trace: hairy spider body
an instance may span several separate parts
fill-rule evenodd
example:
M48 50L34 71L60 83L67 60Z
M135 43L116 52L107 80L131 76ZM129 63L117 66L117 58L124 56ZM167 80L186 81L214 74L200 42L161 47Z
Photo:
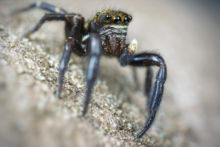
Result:
M121 11L110 10L106 10L101 12L97 12L96 16L91 18L85 25L85 29L88 33L89 32L93 31L98 33L99 34L101 39L102 45L103 54L111 56L120 56L127 48L128 50L128 44L126 43L126 39L128 27L129 22L133 19L132 18L131 16Z
M126 40L128 26L132 19L132 16L126 13L121 11L111 10L106 10L101 12L97 12L95 16L90 19L86 22L83 17L79 14L71 13L67 13L67 11L44 2L39 2L31 4L27 7L15 11L14 13L26 11L37 7L45 10L51 12L51 13L44 15L40 20L38 24L25 34L23 37L29 37L32 33L36 31L47 21L51 21L56 20L65 22L65 34L66 40L63 55L60 62L58 84L57 97L60 98L61 94L64 77L65 72L72 52L79 56L89 56L86 77L86 89L83 114L84 116L87 111L88 105L90 101L93 87L94 87L98 72L99 68L99 64L101 55L114 56L118 58L121 65L123 66L130 65L132 66L147 67L146 77L145 82L145 93L148 98L147 102L149 115L147 119L146 123L143 129L137 134L136 138L141 138L145 133L151 126L154 120L162 98L164 86L166 80L167 72L166 65L164 59L160 55L146 52L142 53L135 54L137 46L137 40L132 40L129 45ZM151 66L155 66L159 67L155 81L152 87L152 79L153 75Z

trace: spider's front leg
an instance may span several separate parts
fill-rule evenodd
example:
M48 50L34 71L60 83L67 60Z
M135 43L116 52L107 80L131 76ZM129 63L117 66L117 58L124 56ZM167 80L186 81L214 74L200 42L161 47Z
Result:
M73 42L74 42L72 37L68 37L66 40L64 50L63 55L60 62L59 69L58 85L58 89L56 95L57 98L60 98L61 96L62 89L64 77L65 72L67 68L67 66L69 62L70 57L72 52L73 44L74 46Z
M65 16L66 22L65 28L66 32L66 39L65 46L62 58L61 59L59 68L58 87L57 93L56 95L59 99L61 96L62 88L64 79L64 75L68 65L71 54L73 52L78 55L81 56L85 56L86 54L86 53L81 46L81 41L83 33L83 30L84 20L81 16L77 15L66 14Z
M149 129L153 122L155 118L157 110L158 110L162 97L163 94L165 81L166 81L167 73L166 65L164 60L160 55L151 53L140 53L135 55L131 55L124 53L126 54L122 54L120 61L121 65L143 66L158 66L159 68L154 85L152 93L150 95L150 89L151 84L149 84L145 83L145 93L151 97L148 99L148 103L149 109L148 107L149 113L149 115L144 128L137 134L137 138L141 138L148 129ZM152 72L150 68L149 71L148 70L147 75L146 82L150 82L152 77Z
M90 37L88 44L89 58L87 70L86 77L86 88L85 99L84 104L83 115L85 115L87 111L89 102L90 102L91 98L92 91L96 81L98 73L99 67L100 58L102 53L101 46L101 40L98 34L94 33L92 33L91 32Z

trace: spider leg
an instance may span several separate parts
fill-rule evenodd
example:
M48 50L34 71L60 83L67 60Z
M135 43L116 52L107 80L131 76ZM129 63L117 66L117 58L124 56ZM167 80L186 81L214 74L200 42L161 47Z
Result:
M23 35L23 38L27 38L28 37L33 33L38 30L39 30L40 27L47 21L60 20L65 21L66 19L65 14L45 14L40 20L38 24L36 25L29 31Z
M127 55L129 57L125 58L120 58L120 61L121 65L129 65L127 64L134 66L158 66L159 68L159 70L157 74L152 93L149 98L151 102L149 102L149 115L147 119L146 123L144 127L137 135L137 139L142 137L147 130L149 129L152 124L154 120L162 98L164 88L165 80L166 82L167 71L165 62L163 58L159 55L151 53L139 53L141 54L137 54L130 57ZM147 84L145 84L145 93L148 94L150 93L149 90L151 86ZM147 72L148 77L146 78L146 82L149 82L152 76L151 77L151 72L150 70L148 74Z
M39 8L53 13L58 13L63 14L67 13L67 11L61 8L59 8L55 6L45 2L41 2L39 1L34 3L33 3L26 7L13 11L12 14L15 14L28 11L35 8Z
M72 52L80 56L85 56L86 54L81 46L80 42L81 42L83 31L84 20L81 16L77 15L66 14L65 16L67 20L65 29L67 34L66 35L66 41L64 50L63 55L60 62L59 72L58 83L58 90L56 94L56 95L59 99L61 96L62 89L64 77L65 72L69 62L70 57Z
M65 72L68 64L69 62L70 57L72 52L73 44L72 37L68 37L66 41L64 50L63 55L60 62L59 69L58 85L58 90L56 94L56 95L59 99L61 95L62 88L64 77Z
M145 93L149 98L150 96L151 89L152 85L152 81L153 73L152 67L147 67L146 75L145 82Z
M75 48L74 46L73 51L76 55L80 56L84 56L87 55L87 51L84 46L83 48L82 45L82 38L84 34L84 19L81 15L77 14L67 14L66 17L66 21L67 19L65 26L65 35L66 37L70 36L74 36L73 37L75 41Z
M152 84L153 72L152 67L147 67L146 75L145 82L145 86L143 87L145 87L144 91L145 89L145 94L147 97L148 98L147 103L147 107L149 114L150 112L150 108L152 100L152 95L151 97L152 92L151 94L152 90Z
M99 68L99 64L101 55L101 40L99 36L95 33L91 33L90 36L90 38L88 44L89 55L89 59L88 64L86 78L86 89L84 105L83 114L84 115L86 114L88 107L88 105L91 99L91 96L92 90L94 86L96 81Z

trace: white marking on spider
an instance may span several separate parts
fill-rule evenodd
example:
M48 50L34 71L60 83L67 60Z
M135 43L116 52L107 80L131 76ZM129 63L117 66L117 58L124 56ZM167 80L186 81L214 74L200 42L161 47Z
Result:
M57 8L56 6L55 11L56 13L60 13L61 12L60 8Z
M129 47L129 53L133 53L136 52L137 48L137 45L138 43L136 39L132 39L130 43L128 49Z
M87 35L83 36L82 41L83 42L87 40L90 36L88 33Z

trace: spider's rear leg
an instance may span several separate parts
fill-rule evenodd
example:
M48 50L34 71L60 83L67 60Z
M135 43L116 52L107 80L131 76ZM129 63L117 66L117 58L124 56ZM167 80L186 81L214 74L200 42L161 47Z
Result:
M67 13L67 11L61 8L59 8L55 6L45 2L41 2L39 1L34 3L33 3L26 7L13 11L12 14L15 14L28 11L35 8L39 8L53 13L58 13L63 14Z
M38 24L36 25L29 31L22 36L24 38L28 38L31 34L40 29L41 26L47 21L52 21L57 20L62 21L66 21L66 14L45 14L40 20Z
M96 33L91 33L90 36L89 43L88 41L89 58L87 70L86 77L86 89L84 105L83 114L84 115L86 114L91 97L93 87L94 87L97 77L99 68L99 64L101 55L101 40L99 36L100 35L94 34Z
M165 61L163 59L160 55L149 53L141 53L131 56L127 55L128 57L126 58L120 58L121 65L129 65L127 64L134 66L158 66L159 68L159 70L156 77L156 81L154 82L154 86L152 90L153 90L151 95L150 93L150 96L149 101L150 99L149 106L149 115L144 128L137 134L137 138L141 138L144 134L150 127L152 124L154 120L162 98L164 88L164 84L166 80L167 72ZM146 83L145 86L145 93L149 95L151 87L151 86ZM151 71L149 69L149 73L147 73L148 77L146 78L146 82L152 81L150 79L151 75ZM148 78L149 76L149 80Z

